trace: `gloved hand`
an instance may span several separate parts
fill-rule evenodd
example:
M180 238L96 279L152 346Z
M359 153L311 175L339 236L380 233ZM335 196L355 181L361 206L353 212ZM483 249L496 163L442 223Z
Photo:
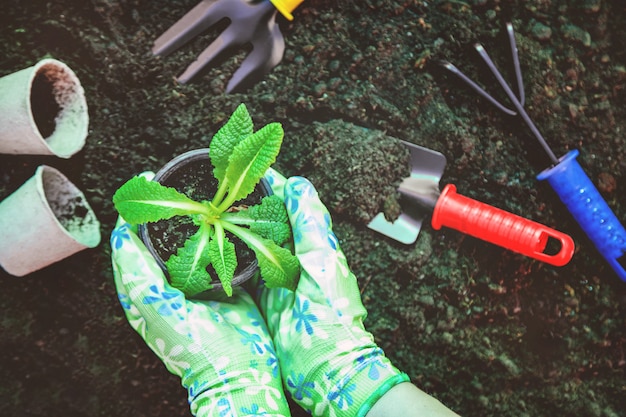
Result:
M128 321L163 362L170 372L181 377L182 385L187 389L191 412L197 416L245 416L249 415L290 416L283 390L276 354L264 321L251 297L242 288L236 288L232 297L227 302L187 300L179 290L172 288L166 280L163 273L136 234L135 230L120 218L111 238L112 260L115 282L119 297Z
M304 178L294 177L287 180L271 169L266 176L276 194L282 197L286 204L294 234L295 252L301 264L302 272L295 292L280 288L272 289L260 287L260 307L266 318L281 366L283 381L292 398L313 416L364 416L377 400L397 384L408 381L408 377L393 366L362 325L367 313L362 303L356 279L350 270L345 257L332 230L330 215L310 182Z

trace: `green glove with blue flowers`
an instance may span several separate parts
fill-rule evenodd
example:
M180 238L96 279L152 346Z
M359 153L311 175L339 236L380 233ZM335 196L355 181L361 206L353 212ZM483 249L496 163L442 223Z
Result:
M293 177L287 180L271 168L266 176L276 194L285 200L294 236L295 252L300 262L302 273L295 292L280 288L260 288L260 307L266 318L277 352L286 389L294 400L314 416L364 416L379 399L396 385L408 381L408 377L394 367L374 341L373 336L364 329L363 322L366 316L356 279L350 270L345 257L332 230L330 215L310 182L302 177Z
M290 416L283 390L277 358L263 318L251 297L241 288L237 288L227 302L191 300L186 299L180 291L171 287L156 262L139 239L134 229L120 218L111 238L113 271L120 302L131 325L164 363L170 372L181 377L182 385L187 389L191 412L196 416Z

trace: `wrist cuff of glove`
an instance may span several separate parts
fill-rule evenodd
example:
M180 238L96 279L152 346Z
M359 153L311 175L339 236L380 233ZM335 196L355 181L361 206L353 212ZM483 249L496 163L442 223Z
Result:
M323 395L315 400L316 394L311 395L308 399L295 397L296 401L313 415L318 416L326 416L349 417L365 415L377 400L395 385L409 380L408 376L396 369L386 357L380 348L376 347L365 353L363 351L350 353L345 356L342 364L337 363L335 367L326 370L321 373L317 372L311 378L312 383L305 388ZM296 391L302 393L306 390L296 387ZM287 387L292 388L294 384L287 381Z
M409 376L403 373L401 373L387 379L383 384L378 387L362 405L357 414L357 417L363 417L367 415L375 403L381 398L392 388L400 383L409 382Z

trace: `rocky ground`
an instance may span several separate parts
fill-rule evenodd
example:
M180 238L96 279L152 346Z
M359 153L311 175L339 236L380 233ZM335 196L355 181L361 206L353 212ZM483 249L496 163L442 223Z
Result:
M91 119L86 148L67 161L52 157L0 155L0 199L9 195L43 163L59 168L84 192L102 224L103 244L20 279L1 272L0 319L0 416L188 416L185 391L126 322L114 290L107 239L117 218L110 197L123 182L140 171L155 170L179 153L204 146L238 104L245 102L257 126L279 120L287 135L277 167L287 175L306 175L313 180L331 210L340 242L358 279L369 315L366 324L388 356L420 386L463 416L620 416L625 412L626 286L603 261L548 185L534 177L550 163L524 124L504 115L440 67L439 60L449 60L502 99L498 86L485 70L472 45L480 41L509 78L510 56L503 27L508 20L515 26L529 114L558 156L579 148L579 161L620 220L626 218L626 150L624 138L626 105L626 6L620 0L432 0L306 1L294 11L295 21L278 20L287 43L283 62L251 89L235 94L223 94L227 82L245 54L241 52L189 85L178 85L174 79L217 34L214 29L167 58L152 57L151 42L197 2L148 0L29 1L3 0L0 18L0 75L7 75L49 56L61 60L76 72L86 92ZM454 183L462 194L553 227L574 237L577 250L570 264L555 268L448 229L435 231L426 223L415 245L404 246L367 229L368 216L389 205L390 186L405 156L393 137L441 151L449 161L441 184Z

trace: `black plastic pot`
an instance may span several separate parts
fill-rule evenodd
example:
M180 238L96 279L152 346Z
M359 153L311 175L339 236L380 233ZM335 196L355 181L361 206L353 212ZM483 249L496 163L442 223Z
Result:
M175 188L189 197L197 201L210 200L217 190L217 181L213 176L213 168L210 162L208 148L203 148L190 151L180 155L170 161L158 171L153 179L163 185ZM197 229L189 217L178 217L153 223L141 224L138 229L139 236L164 272L168 276L165 260L183 246L186 239L194 234ZM229 236L235 245L238 261L238 266L232 281L232 287L240 285L254 276L258 269L258 263L252 250L234 236ZM253 205L259 203L262 198L273 193L267 180L263 178L252 194L240 202L241 205ZM210 266L209 271L212 277L212 286L211 290L222 289L221 283Z

